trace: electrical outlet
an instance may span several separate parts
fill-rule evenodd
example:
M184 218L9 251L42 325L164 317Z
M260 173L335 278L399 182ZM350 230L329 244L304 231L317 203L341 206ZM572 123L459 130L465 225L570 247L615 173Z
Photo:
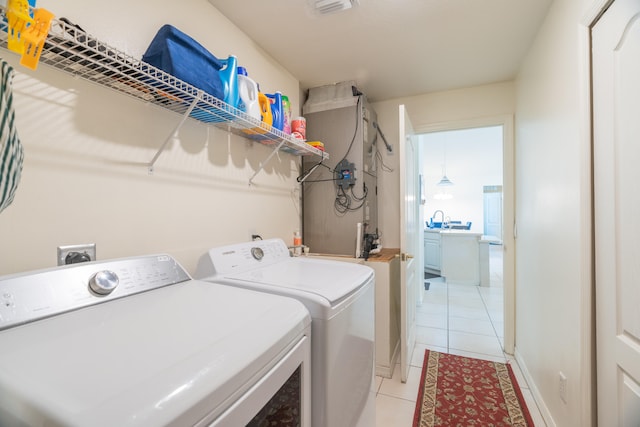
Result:
M71 245L57 247L57 263L59 266L64 265L70 263L67 259L69 255L73 256L75 253L85 255L90 259L85 261L96 261L96 246L94 242L89 244Z
M562 401L566 404L567 402L567 379L565 375L561 372L559 372L559 394Z

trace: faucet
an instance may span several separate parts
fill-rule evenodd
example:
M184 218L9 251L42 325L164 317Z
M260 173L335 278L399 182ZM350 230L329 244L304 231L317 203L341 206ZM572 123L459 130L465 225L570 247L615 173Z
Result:
M442 218L441 223L441 228L444 224L445 220L444 212L441 210L437 210L433 213L432 218L432 223L438 212L440 213Z

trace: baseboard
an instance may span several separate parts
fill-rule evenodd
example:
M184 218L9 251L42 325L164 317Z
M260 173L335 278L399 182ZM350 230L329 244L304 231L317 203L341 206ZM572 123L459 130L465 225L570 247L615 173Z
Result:
M532 394L538 408L545 422L547 427L557 427L557 426L551 414L533 380L522 357L519 353L516 346L514 353L514 356L519 368L527 383L527 385Z
M400 344L398 340L394 349L390 362L390 366L386 366L376 365L375 369L376 371L376 375L381 377L391 379L393 374L393 370L398 360L399 354Z
M394 349L394 351L391 358L391 365L392 367L395 366L398 362L400 350L400 340L398 340Z
M390 379L392 378L392 371L393 369L391 367L385 366L376 365L375 371L375 375L379 377Z

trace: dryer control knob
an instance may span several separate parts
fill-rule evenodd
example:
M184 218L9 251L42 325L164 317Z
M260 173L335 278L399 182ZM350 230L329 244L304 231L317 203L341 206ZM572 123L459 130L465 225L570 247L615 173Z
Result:
M259 261L264 257L264 251L259 247L254 247L252 248L251 249L251 253L254 258L255 259Z
M108 270L104 270L98 272L93 275L89 281L90 290L99 295L108 295L117 287L119 283L119 279L117 275L112 271Z

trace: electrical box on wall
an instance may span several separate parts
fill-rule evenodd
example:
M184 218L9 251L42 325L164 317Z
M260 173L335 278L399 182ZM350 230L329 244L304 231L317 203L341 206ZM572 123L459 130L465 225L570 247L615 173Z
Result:
M354 185L356 181L355 172L355 165L344 158L335 168L336 180L338 186L345 190Z

